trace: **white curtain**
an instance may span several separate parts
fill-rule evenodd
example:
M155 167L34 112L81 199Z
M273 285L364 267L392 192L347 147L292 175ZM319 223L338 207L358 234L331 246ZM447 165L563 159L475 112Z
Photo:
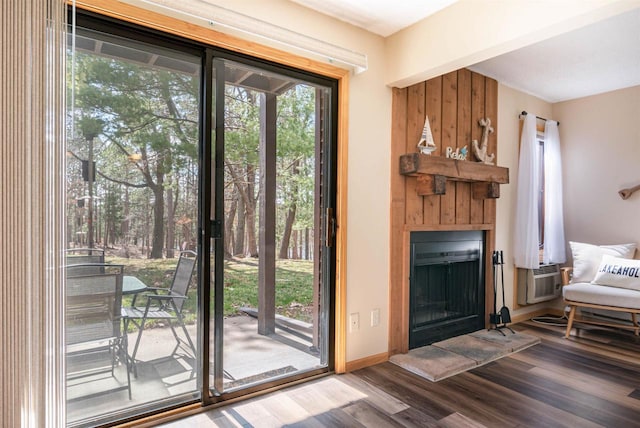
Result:
M538 197L540 189L539 156L539 149L536 134L536 116L530 113L524 119L520 148L520 152L518 172L514 234L514 262L517 267L532 269L539 268L539 242L538 211Z
M563 202L562 179L562 171L558 122L547 120L545 124L544 139L544 163L545 195L544 240L543 262L546 264L553 263L563 263L566 261L564 228L563 221Z

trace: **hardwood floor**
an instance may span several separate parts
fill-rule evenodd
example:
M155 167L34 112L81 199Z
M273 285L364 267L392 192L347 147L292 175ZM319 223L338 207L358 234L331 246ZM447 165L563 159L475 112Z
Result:
M164 425L172 428L191 427L281 427L572 427L640 427L640 339L626 332L604 331L586 327L570 339L563 339L564 328L528 322L514 325L515 330L537 335L543 340L540 344L465 373L434 383L413 374L389 362L366 368L344 375L335 375L241 402L215 409Z

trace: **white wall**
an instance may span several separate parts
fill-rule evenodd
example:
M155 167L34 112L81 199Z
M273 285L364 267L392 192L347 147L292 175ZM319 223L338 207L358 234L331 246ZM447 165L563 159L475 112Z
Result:
M553 105L553 117L561 123L560 130L563 164L565 231L567 240L600 244L636 242L640 246L640 192L634 194L627 200L622 200L618 194L619 190L640 184L640 86L625 89L559 103Z
M369 71L352 77L351 82L349 120L349 157L347 247L347 315L359 312L360 330L347 335L347 361L387 352L388 348L389 267L390 183L391 92L383 83L384 59L383 55L375 56L369 54ZM380 309L380 324L376 327L371 327L370 316L372 309Z
M504 251L505 259L505 298L508 307L512 309L511 316L518 316L549 306L545 303L530 305L517 310L513 310L516 283L514 274L513 257L514 252L512 239L514 232L514 223L518 167L520 125L519 114L523 111L542 117L552 118L552 105L538 98L511 88L499 83L498 90L498 126L497 130L498 142L498 164L509 168L509 175L510 181L508 185L501 185L500 196L496 205L496 249Z

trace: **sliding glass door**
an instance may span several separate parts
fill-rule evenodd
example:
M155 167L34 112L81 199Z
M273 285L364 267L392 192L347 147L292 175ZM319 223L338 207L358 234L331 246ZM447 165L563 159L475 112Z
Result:
M252 62L219 58L214 60L216 97L215 119L217 156L213 161L219 177L215 188L217 213L218 235L214 237L216 282L212 303L219 328L213 328L223 352L216 352L210 382L215 394L233 393L245 389L328 369L330 339L328 326L331 283L321 273L322 262L330 264L331 250L325 238L334 234L321 219L332 220L328 173L321 170L329 164L331 133L332 89L298 73L285 73Z
M66 326L67 421L69 426L95 426L144 415L186 403L221 401L331 370L333 266L336 86L335 81L90 15L79 15L68 39L67 243L66 266L67 287Z

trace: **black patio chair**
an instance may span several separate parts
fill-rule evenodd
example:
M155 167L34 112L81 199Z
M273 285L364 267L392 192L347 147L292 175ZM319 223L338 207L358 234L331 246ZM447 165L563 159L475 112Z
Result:
M81 274L98 274L106 272L101 265L105 263L105 257L104 250L93 248L71 248L65 250L65 265L69 266L72 265L81 265L90 264L81 268L75 268L73 274L77 276Z
M127 386L116 387L115 390L127 389L131 400L131 391L130 368L128 364L127 335L121 331L121 314L123 266L92 263L66 266L66 319L65 334L68 386L78 385L77 379L108 372L114 377L114 370L118 363L126 364ZM80 395L80 398L89 398L96 394Z
M137 370L135 364L135 360L145 326L148 321L159 320L167 320L177 344L170 355L174 355L184 341L179 337L173 324L174 322L179 325L195 358L196 355L195 346L186 328L182 314L182 310L186 300L196 262L196 253L192 251L182 251L180 255L170 288L158 288L150 287L140 296L146 298L146 304L142 306L123 307L122 312L126 332L130 321L138 328L137 339L130 358L134 374L137 378Z
M65 255L68 260L76 261L75 265L76 264L88 262L93 263L104 263L104 258L105 254L103 249L95 248L69 248L65 250Z

